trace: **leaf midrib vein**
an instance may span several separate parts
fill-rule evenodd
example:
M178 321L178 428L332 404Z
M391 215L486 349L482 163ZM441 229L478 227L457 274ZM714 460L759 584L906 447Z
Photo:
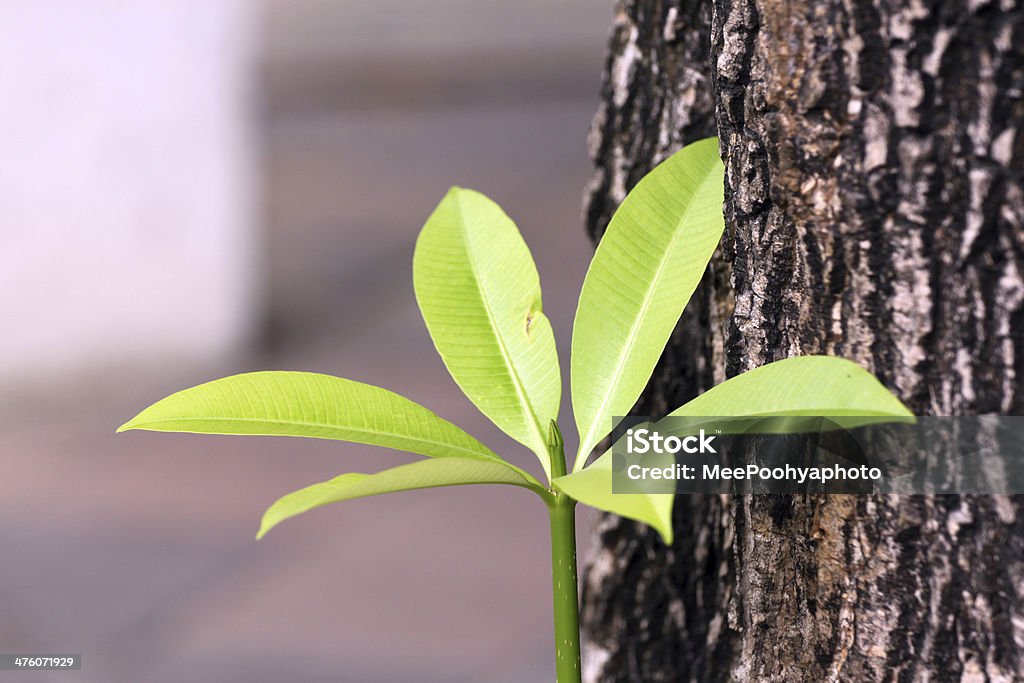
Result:
M533 429L533 435L538 442L534 447L546 446L546 442L542 435L538 418L532 405L525 393L522 385L522 381L511 359L500 332L495 323L495 317L483 290L474 260L469 253L470 241L468 232L465 228L466 222L461 200L456 198L456 208L459 214L458 224L467 250L467 256L475 285L492 331L497 341L501 357L513 380L513 384L520 407L525 407L529 423ZM542 456L543 451L538 450L537 455L543 466L545 462ZM544 466L546 474L549 466Z
M194 418L166 418L150 419L131 424L130 428L141 429L148 425L175 423L216 422L238 422L315 428L364 435L388 436L417 443L438 446L468 454L467 456L447 456L451 457L470 457L498 463L509 464L497 455L473 450L447 442L400 434L392 432L300 420L290 420L281 418L269 419L265 418L205 416ZM323 438L300 434L266 434L263 436L294 436L308 438ZM447 457L445 456L426 456L430 457Z
M677 242L682 236L678 227L659 261L657 271L645 291L642 306L635 320L639 321L644 318L653 298L654 285L661 278L669 259L669 255ZM603 398L594 416L595 417L587 431L586 439L581 439L580 446L573 469L577 471L581 464L588 455L582 452L585 444L590 442L597 426L601 421L601 417L609 404L612 391L603 391ZM616 385L623 373L625 364L623 359L627 357L635 344L637 338L640 325L635 323L631 328L626 342L616 359L615 368L612 378L606 386L610 388ZM689 202L682 215L677 222L677 226L683 224L688 218L698 197L702 194L703 189L713 174L714 164L706 173L697 190L692 195Z

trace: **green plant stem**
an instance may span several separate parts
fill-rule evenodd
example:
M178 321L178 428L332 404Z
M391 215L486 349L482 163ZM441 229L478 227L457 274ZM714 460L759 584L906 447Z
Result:
M552 550L552 562L554 629L556 652L556 665L557 683L581 683L580 658L579 616L575 527L575 501L563 494L558 494L549 506Z
M556 652L556 673L557 683L581 683L578 587L575 528L575 499L552 489L545 499L548 505L551 532L554 629ZM556 422L552 420L549 425L547 442L552 474L556 477L565 476L566 468L563 438Z
M548 502L551 532L554 629L556 652L556 673L557 683L581 683L577 565L575 530L575 500L562 493L552 490ZM552 420L549 425L548 445L552 474L557 477L566 475L566 467L563 438L556 422Z

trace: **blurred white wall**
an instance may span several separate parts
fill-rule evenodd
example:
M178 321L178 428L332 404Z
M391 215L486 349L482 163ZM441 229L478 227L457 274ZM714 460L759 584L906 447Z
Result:
M17 0L0 3L0 150L0 235L0 379L4 383L87 368L212 359L239 347L250 331L257 302L258 233L253 202L252 102L253 24L258 5L244 0L149 0L140 3L109 0Z

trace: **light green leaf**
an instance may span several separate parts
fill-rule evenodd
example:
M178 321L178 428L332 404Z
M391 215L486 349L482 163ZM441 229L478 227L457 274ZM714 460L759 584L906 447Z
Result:
M487 447L465 432L422 406L382 388L322 374L272 371L243 374L220 379L178 392L152 405L120 428L118 432L134 429L154 431L220 434L275 435L340 440L382 446L433 457L460 457L499 462L511 468Z
M687 146L649 172L631 191L613 217L597 249L582 288L573 331L571 365L572 402L581 442L574 469L581 470L590 451L612 429L611 419L630 411L646 384L686 304L703 275L725 227L722 211L724 167L718 155L717 139L709 138Z
M531 254L513 221L491 199L471 190L452 188L428 219L418 239L414 259L414 282L417 301L431 336L447 368L468 398L502 430L535 452L550 478L550 461L545 437L550 421L557 418L561 390L559 369L552 328L542 309L539 279Z
M841 358L822 356L807 356L781 360L733 377L669 414L674 417L683 417L832 416L841 421L841 417L856 418L845 425L851 427L872 422L869 417L912 419L912 413L872 375L856 364ZM660 532L666 543L672 542L671 515L674 496L666 494L612 494L612 453L610 449L586 469L554 480L555 486L580 502L649 524Z
M537 491L536 484L501 463L474 459L452 457L418 461L370 475L355 473L345 474L325 482L315 484L283 496L264 513L257 538L261 538L272 528L283 521L317 507L336 502L394 492L437 487L476 484L503 484L519 486Z
M554 479L552 483L559 490L576 500L592 507L645 523L657 530L666 544L671 544L673 539L672 512L674 496L670 494L616 494L612 492L612 454L610 450L585 469Z
M785 359L762 366L727 380L670 413L671 416L723 417L738 416L912 416L911 412L871 374L853 362L841 358L825 356L805 356Z

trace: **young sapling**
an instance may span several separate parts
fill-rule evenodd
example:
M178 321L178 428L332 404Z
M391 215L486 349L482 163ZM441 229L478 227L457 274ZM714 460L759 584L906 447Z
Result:
M723 167L714 137L692 143L662 162L636 185L615 213L593 257L581 291L572 334L570 369L572 404L579 440L569 469L558 419L562 381L552 328L543 311L539 279L533 259L515 224L494 201L472 190L452 188L429 217L418 238L413 261L415 295L431 338L452 377L475 406L503 431L535 454L544 473L538 477L506 460L472 436L422 406L382 388L322 374L295 372L255 372L228 377L178 392L150 406L118 430L130 430L309 437L378 445L425 457L375 474L347 473L283 496L264 512L257 539L283 521L317 507L346 500L405 490L476 484L503 484L531 491L547 506L550 522L557 682L580 683L580 657L575 526L575 507L578 502L648 524L672 544L672 494L612 494L610 450L588 465L588 458L611 431L614 417L626 415L637 401L723 234ZM778 361L731 378L671 413L678 416L843 415L910 416L906 408L870 374L849 360L810 355Z

